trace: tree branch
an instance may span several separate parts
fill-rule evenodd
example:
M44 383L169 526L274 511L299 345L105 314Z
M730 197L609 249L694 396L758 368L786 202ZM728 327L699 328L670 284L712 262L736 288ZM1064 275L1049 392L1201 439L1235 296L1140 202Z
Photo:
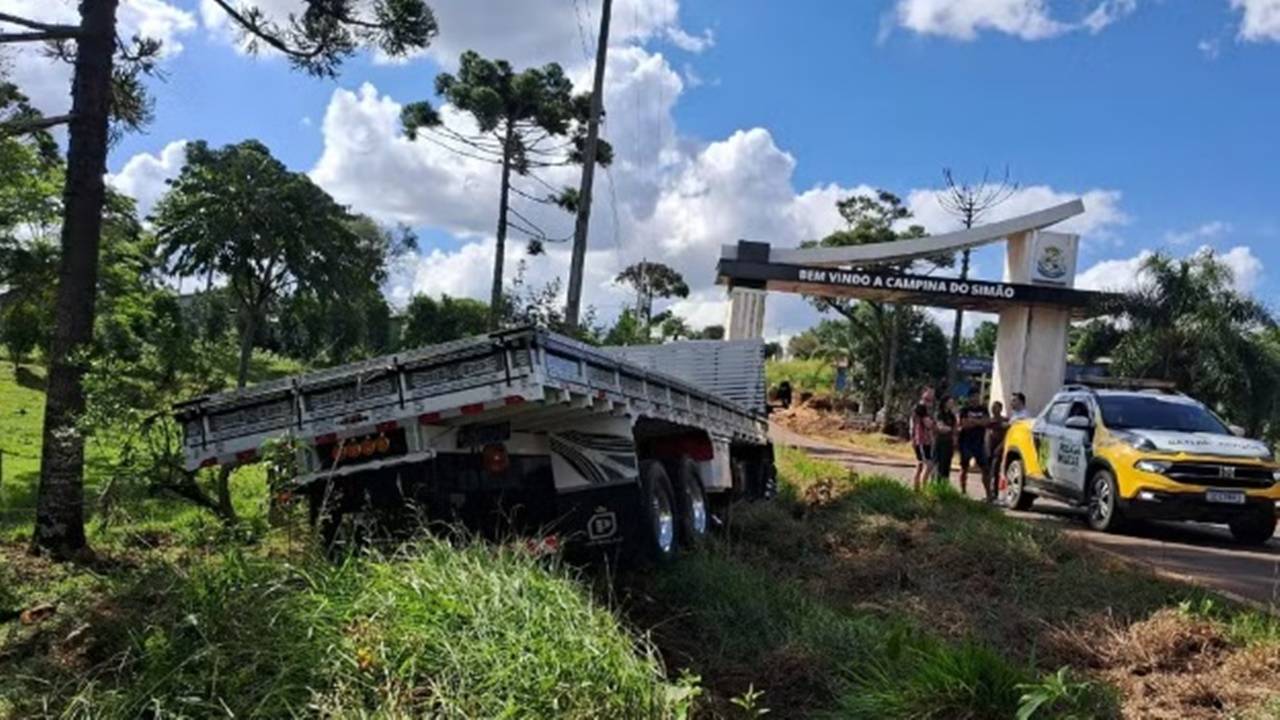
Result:
M74 117L73 113L54 116L27 118L0 123L0 136L19 134L44 130L59 125L69 123Z
M54 41L73 39L79 34L70 34L62 32L42 31L34 31L32 32L0 33L0 44L5 43L31 42Z
M57 33L65 35L69 38L80 35L80 27L72 25L64 25L45 23L6 13L0 12L0 22L4 22L17 25L31 29L49 33Z
M266 43L273 48L291 57L302 60L312 60L324 53L324 44L318 43L311 50L306 51L291 47L286 43L270 33L257 21L246 16L234 8L224 0L212 0L216 4L247 32Z

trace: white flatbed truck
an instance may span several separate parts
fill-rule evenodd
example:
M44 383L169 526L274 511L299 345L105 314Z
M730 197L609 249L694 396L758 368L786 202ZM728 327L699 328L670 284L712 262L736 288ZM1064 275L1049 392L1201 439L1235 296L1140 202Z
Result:
M188 469L255 462L270 438L293 438L299 472L291 484L308 502L325 543L334 543L359 522L405 514L484 528L516 525L575 546L631 548L661 560L705 537L731 499L768 497L776 490L773 457L767 431L763 344L759 341L694 341L633 348L597 348L539 328L518 328L417 349L195 399L176 406Z

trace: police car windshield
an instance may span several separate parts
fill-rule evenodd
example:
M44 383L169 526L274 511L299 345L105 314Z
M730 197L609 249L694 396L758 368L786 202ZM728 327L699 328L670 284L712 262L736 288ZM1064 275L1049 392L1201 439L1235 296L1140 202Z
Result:
M1230 430L1201 404L1182 401L1174 401L1157 397L1131 396L1101 396L1099 402L1104 423L1112 429L1139 429L1230 434Z

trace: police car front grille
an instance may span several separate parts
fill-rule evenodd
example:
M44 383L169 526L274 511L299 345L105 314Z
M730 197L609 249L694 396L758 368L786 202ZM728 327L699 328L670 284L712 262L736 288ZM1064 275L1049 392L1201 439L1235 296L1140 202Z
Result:
M1178 482L1206 486L1236 488L1269 488L1275 483L1270 469L1254 465L1219 463L1201 463L1179 462L1173 464L1165 475Z

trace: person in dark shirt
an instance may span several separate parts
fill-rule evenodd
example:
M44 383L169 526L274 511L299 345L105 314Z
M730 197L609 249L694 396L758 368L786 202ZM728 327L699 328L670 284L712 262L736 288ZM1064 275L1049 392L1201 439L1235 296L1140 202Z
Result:
M1004 416L1003 405L1000 401L993 401L991 405L991 423L988 427L986 437L986 451L989 467L987 475L991 478L987 486L987 493L988 501L994 501L1001 489L1001 480L1003 476L1003 460L1005 439L1009 425L1009 420Z
M979 392L975 390L970 394L966 403L959 413L959 425L958 446L961 464L960 471L960 487L962 494L967 494L968 473L971 463L977 467L985 490L990 485L989 466L985 445L987 428L990 423L989 412L982 402Z
M790 407L792 403L793 393L791 385L788 381L782 381L777 390L777 398L782 408L786 409Z
M945 483L949 483L949 475L954 454L957 423L954 398L944 395L939 404L940 409L937 414L933 456L936 467L936 480Z

